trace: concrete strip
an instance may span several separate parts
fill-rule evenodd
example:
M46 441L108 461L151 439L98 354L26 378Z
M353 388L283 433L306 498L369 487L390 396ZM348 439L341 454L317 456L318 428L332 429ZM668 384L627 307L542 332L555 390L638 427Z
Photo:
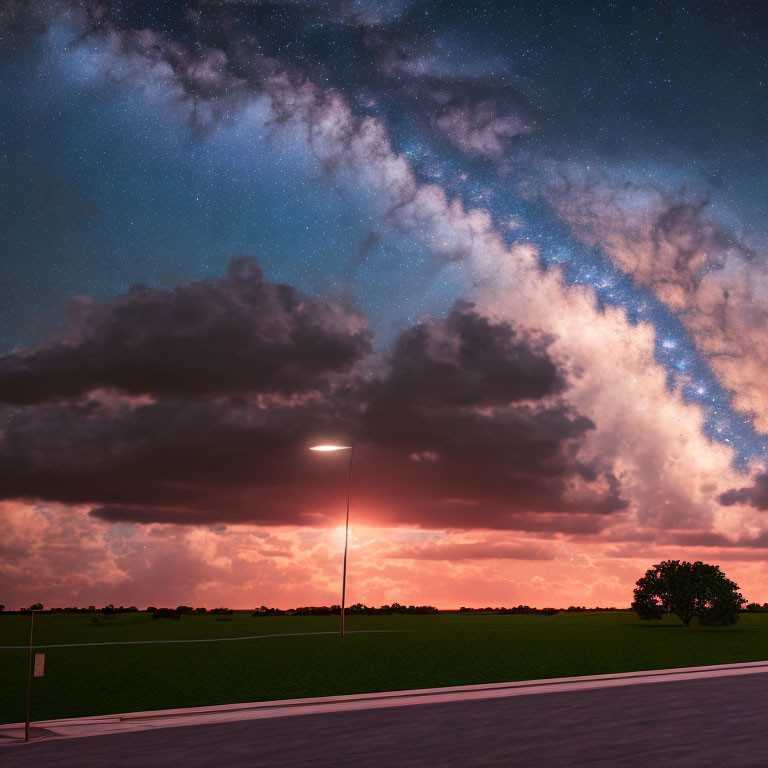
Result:
M669 669L601 675L533 680L512 682L310 698L234 704L217 706L161 710L38 722L34 724L36 741L72 738L166 728L303 715L477 700L654 683L768 673L768 661ZM0 744L18 744L23 737L23 723L0 725Z

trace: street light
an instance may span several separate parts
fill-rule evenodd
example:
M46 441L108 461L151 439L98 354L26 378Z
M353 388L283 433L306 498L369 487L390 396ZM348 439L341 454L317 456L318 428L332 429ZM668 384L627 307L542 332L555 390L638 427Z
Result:
M327 444L312 446L309 450L321 452L333 452L343 450L350 450L350 458L348 476L348 486L346 512L345 535L343 563L342 592L340 622L340 637L344 638L344 625L345 603L348 539L350 501L352 474L353 459L354 455L354 442L350 445L339 445Z

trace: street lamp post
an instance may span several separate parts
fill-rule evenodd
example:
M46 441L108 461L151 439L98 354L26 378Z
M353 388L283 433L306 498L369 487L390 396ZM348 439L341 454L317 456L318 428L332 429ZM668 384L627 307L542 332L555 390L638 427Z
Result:
M347 564L349 520L352 472L354 453L354 443L348 446L334 445L322 445L312 446L310 450L322 452L329 452L343 450L350 450L350 456L348 478L344 546L343 565L341 609L340 618L340 638L344 637L345 600L346 594L346 580Z

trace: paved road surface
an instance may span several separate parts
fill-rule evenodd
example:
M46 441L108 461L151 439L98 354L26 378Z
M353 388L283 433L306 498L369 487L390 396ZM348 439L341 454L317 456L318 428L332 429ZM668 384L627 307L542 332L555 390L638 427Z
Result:
M506 768L576 766L625 767L670 765L678 768L713 766L732 768L768 766L768 675L760 674L507 698L246 721L79 738L4 747L0 755L3 768L54 766L61 768L119 768L179 765L185 768L212 766L270 768L274 766L360 768L399 766L502 766Z

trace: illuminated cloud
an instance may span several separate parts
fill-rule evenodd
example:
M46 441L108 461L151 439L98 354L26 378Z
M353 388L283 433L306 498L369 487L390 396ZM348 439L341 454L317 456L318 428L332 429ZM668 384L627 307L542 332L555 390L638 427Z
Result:
M533 561L552 560L556 557L553 552L549 551L537 544L526 543L514 544L508 544L497 542L472 542L442 543L436 545L423 545L394 552L386 557L396 560L431 560L457 562L468 560L529 560Z
M434 132L442 136L470 157L502 158L514 138L532 132L533 122L522 93L510 84L515 79L508 62L486 57L479 53L471 63L465 61L459 66L451 54L451 41L438 37L412 36L406 25L397 24L385 29L372 30L365 38L368 48L375 58L378 71L384 78L387 91L396 91L408 104L409 110Z
M643 285L650 287L659 299L680 317L723 385L734 393L734 406L753 417L756 429L768 433L768 403L765 384L768 379L768 271L765 260L736 233L723 226L707 210L707 199L697 199L685 191L668 192L657 186L618 181L595 172L565 170L559 176L549 191L555 206L579 238L604 250L617 266Z

